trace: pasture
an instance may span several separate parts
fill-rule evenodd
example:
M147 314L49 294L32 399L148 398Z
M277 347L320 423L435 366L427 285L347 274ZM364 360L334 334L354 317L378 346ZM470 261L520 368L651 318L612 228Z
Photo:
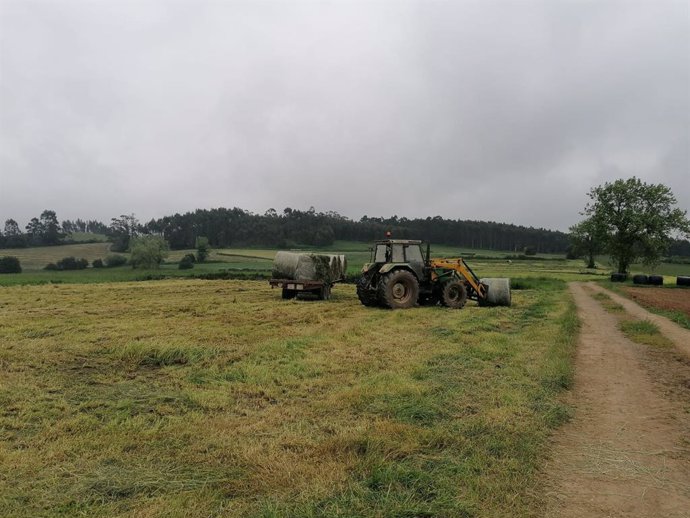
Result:
M98 269L89 268L81 271L46 271L42 268L50 262L55 263L66 256L84 257L90 261L110 255L109 243L90 243L36 248L0 250L0 255L13 255L19 257L24 271L20 274L0 274L0 285L59 283L90 283L147 280L164 278L218 276L243 278L262 277L266 278L270 276L272 260L277 250L244 248L212 249L207 262L203 264L196 264L192 270L178 270L177 262L185 255L195 250L173 250L158 270L133 270L130 266ZM479 277L501 276L514 277L536 276L574 280L587 280L600 279L609 274L609 269L586 270L580 260L568 260L552 255L539 255L529 259L517 260L508 260L509 252L482 251L444 246L433 246L431 254L436 257L465 257ZM297 250L313 250L329 253L341 253L348 256L348 273L354 277L359 273L363 264L370 260L369 243L338 241L329 247L317 248L304 247Z
M543 503L537 483L550 431L568 419L570 409L561 402L561 391L571 384L572 355L578 320L563 281L524 280L511 308L480 308L473 302L461 310L427 307L395 312L361 307L351 286L337 286L330 302L284 301L262 281L176 280L150 282L19 286L0 288L0 512L4 516L239 516L246 517L523 516L538 515Z

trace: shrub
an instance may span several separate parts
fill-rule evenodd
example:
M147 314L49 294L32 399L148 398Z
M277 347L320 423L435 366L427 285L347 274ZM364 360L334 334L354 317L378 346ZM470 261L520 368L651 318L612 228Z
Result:
M529 256L535 256L536 254L537 253L535 248L531 246L528 246L524 248L524 255Z
M57 268L60 270L78 270L85 269L88 265L88 260L84 259L77 259L72 256L61 259L57 263Z
M22 269L18 258L13 256L5 256L0 258L0 273L21 273Z
M190 258L191 254L186 254L180 261L178 267L180 270L187 269L192 269L194 266L194 262L192 258Z
M52 271L56 271L59 270L58 266L54 263L48 263L44 268L44 270Z
M168 253L168 245L164 238L157 236L142 236L133 239L131 246L131 263L134 268L157 269Z
M99 258L97 259L95 259L92 263L92 267L95 268L103 268L104 266L103 260Z
M106 257L105 262L105 266L110 268L125 265L127 262L127 258L124 256L116 254L113 254Z

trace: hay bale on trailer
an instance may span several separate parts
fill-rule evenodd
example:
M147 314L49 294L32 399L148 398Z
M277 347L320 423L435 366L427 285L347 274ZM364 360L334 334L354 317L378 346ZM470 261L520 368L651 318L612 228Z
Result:
M276 255L273 265L272 277L278 279L321 281L331 283L344 279L347 268L347 261L344 255L339 255L304 253L279 251Z
M269 282L271 286L282 288L282 295L286 300L299 295L311 295L323 300L329 298L331 289L334 284L345 279L347 268L347 261L344 255L317 254L279 251L276 255L273 266L272 278Z

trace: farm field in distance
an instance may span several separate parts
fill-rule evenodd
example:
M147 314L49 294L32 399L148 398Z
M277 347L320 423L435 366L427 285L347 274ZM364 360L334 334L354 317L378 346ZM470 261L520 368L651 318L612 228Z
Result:
M19 257L24 271L20 274L0 274L0 285L56 283L91 283L145 280L175 277L221 276L246 278L270 276L272 261L277 249L234 248L212 249L207 263L197 264L190 270L179 270L176 263L185 255L195 250L173 250L158 270L133 270L130 266L73 271L46 271L42 268L50 262L54 263L67 256L84 257L90 261L110 255L109 243L86 243L80 244L20 249L0 249L0 255L11 255ZM570 280L600 280L606 278L611 270L605 257L598 258L599 270L586 270L581 260L567 260L558 255L542 254L526 259L506 259L516 253L439 246L432 246L432 257L452 257L463 256L479 277L504 276L513 278L529 276L549 277ZM337 241L332 246L319 248L303 246L295 250L312 250L327 253L342 253L348 256L348 271L351 276L356 276L364 263L369 261L369 243ZM645 268L640 265L633 266L633 272L659 273L666 276L666 284L675 283L675 275L690 274L690 265L662 263L654 269Z
M82 514L89 516L490 516L509 508L513 516L532 516L542 505L534 486L550 430L568 418L569 409L560 402L560 391L571 382L572 341L578 325L562 281L525 281L511 308L480 308L474 303L459 311L430 306L401 312L361 307L351 286L337 286L330 302L284 301L262 281L176 279L151 282L17 286L0 289L0 508L5 516L50 516Z

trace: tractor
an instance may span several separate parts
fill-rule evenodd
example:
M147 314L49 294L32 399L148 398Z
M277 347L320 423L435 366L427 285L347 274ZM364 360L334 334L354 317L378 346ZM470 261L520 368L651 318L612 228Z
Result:
M510 279L479 279L462 258L430 258L430 245L426 242L426 254L423 250L423 242L418 240L386 239L376 242L372 252L371 262L364 265L361 276L357 284L357 294L361 303L366 306L380 306L393 309L407 308L417 305L434 305L439 303L444 306L459 309L463 307L468 299L475 300L481 305L510 306Z

